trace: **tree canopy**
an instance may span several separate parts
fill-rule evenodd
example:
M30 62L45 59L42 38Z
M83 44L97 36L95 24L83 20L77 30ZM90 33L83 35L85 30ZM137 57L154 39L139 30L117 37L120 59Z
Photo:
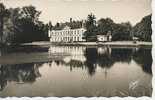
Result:
M3 42L9 43L13 43L17 44L29 42L38 41L47 41L49 40L48 35L48 31L51 30L60 30L64 28L66 26L70 26L72 30L73 29L84 27L87 30L84 34L86 41L93 41L93 42L97 41L97 35L105 35L109 32L111 32L113 41L121 41L132 40L135 36L139 38L142 41L151 41L152 30L151 27L151 14L147 16L146 16L138 23L134 26L132 26L130 22L119 23L115 23L111 18L101 18L98 20L96 20L96 16L92 13L88 15L86 20L73 20L71 17L69 22L57 22L56 25L52 25L52 22L50 21L46 24L39 20L39 17L41 13L41 11L37 10L34 6L30 5L31 6L25 6L21 8L11 8L7 9L3 4L4 3L0 3L0 44Z
M97 39L96 34L97 30L96 23L96 19L95 15L93 15L92 13L88 15L86 23L86 30L85 35L86 41L96 41Z
M51 24L45 24L41 21L39 21L39 17L41 13L41 11L38 11L35 7L30 5L31 6L25 6L21 8L12 8L8 9L2 4L0 4L0 34L1 32L0 37L4 39L6 43L17 43L15 44L30 42L37 41L48 40L48 33L49 25L50 25L50 29L52 25ZM4 27L5 25L5 29Z
M146 16L138 23L133 27L132 31L132 35L140 38L140 40L145 41L151 41L152 30L151 25L152 24L151 17L153 15L149 14L151 15Z

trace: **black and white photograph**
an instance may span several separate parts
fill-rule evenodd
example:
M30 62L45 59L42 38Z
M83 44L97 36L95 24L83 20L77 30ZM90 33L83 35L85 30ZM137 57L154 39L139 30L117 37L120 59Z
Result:
M0 98L11 97L87 97L121 97L151 97L153 91L152 80L153 76L152 69L152 65L153 61L152 56L152 12L151 4L152 0L0 0Z

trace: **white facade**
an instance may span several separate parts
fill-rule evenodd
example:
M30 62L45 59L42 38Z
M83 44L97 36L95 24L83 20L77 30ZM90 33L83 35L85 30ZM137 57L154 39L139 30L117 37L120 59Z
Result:
M52 42L77 42L86 41L83 39L84 33L86 30L83 28L75 29L71 29L71 28L67 26L62 30L55 30L49 31L49 35L51 43Z
M99 41L107 41L107 37L104 35L97 35L98 42Z
M97 40L101 42L111 41L112 37L111 35L97 35Z

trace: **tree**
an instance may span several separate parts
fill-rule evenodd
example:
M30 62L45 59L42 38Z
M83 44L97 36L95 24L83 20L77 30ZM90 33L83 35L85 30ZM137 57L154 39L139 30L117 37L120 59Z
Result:
M39 18L39 16L41 12L36 10L36 8L32 6L27 6L23 7L20 11L17 23L14 23L19 27L17 28L21 30L15 33L15 37L13 41L15 43L23 43L28 42L37 41L41 40L42 35L43 36L42 34L44 34L43 29L44 29L43 26L44 26L43 23L38 20Z
M27 19L34 23L37 23L39 18L39 15L42 13L39 11L37 11L35 7L30 5L31 6L27 6L23 7L21 13L23 18Z
M28 42L37 41L48 40L48 29L53 27L52 24L48 25L49 24L45 24L41 21L39 21L39 16L41 13L41 12L37 10L34 6L27 6L20 8L12 8L6 9L4 5L1 2L0 4L0 43L5 42L6 44L8 43L15 44L13 43L18 44Z
M3 43L3 29L4 21L4 17L8 15L9 14L8 11L5 6L1 3L0 4L0 42Z
M49 28L49 30L52 30L53 26L51 20L48 24Z
M113 29L112 25L114 24L113 20L109 18L103 19L105 18L100 18L102 19L98 20L97 25L98 23L97 30L98 34L102 34L103 35L107 33L108 31L112 31Z
M86 41L96 41L97 40L96 33L96 19L95 15L93 15L92 13L88 15L86 23L86 28L87 32L86 30L85 35Z
M7 42L9 43L13 43L11 42L14 41L16 37L16 34L22 31L21 30L19 27L20 23L17 21L19 20L21 15L20 12L20 8L12 8L8 9L8 10L10 14L11 15L7 17L10 17L7 19L11 21L9 26L8 24L7 26L7 30L10 30L6 33L8 34L7 38ZM11 25L12 23L12 27Z
M149 14L151 15L146 16L138 23L133 27L132 32L133 36L136 36L140 38L140 40L145 41L151 41L152 32L151 23L152 25L151 16L153 15Z
M113 29L112 34L113 32L112 39L112 40L117 41L131 40L132 40L131 31L132 27L130 23L128 21L127 23L115 24L113 25Z

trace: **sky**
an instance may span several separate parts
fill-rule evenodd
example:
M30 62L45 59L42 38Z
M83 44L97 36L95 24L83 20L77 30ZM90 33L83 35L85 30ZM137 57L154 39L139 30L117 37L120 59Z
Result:
M64 22L69 21L70 18L73 18L73 20L79 20L86 19L88 14L92 13L96 16L97 20L101 18L106 18L108 17L113 19L115 23L127 22L127 21L131 22L132 25L134 25L138 22L145 16L151 14L152 10L151 9L151 0L0 0L0 2L4 3L4 5L8 8L13 8L26 6L31 5L35 6L37 10L43 11L42 12L40 16L40 20L46 23L50 21L53 23L51 24L56 24L56 22Z

